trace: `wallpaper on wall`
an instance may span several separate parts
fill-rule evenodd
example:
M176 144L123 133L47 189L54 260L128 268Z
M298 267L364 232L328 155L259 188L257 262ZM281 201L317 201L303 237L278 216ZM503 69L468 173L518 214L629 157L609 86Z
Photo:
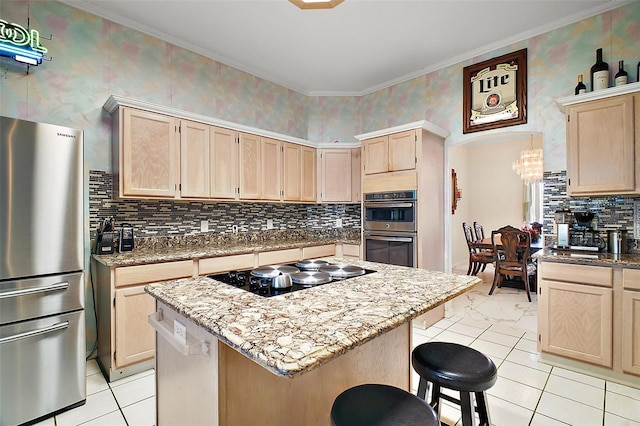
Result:
M528 124L509 128L515 131L535 131L544 133L545 171L565 170L564 115L554 100L572 93L578 73L587 75L597 47L604 48L604 59L613 67L619 59L634 65L640 58L640 2L633 2L613 10L545 33L360 97L349 96L309 97L160 40L55 1L39 2L19 0L0 3L0 16L10 21L29 23L53 37L45 43L53 60L31 70L29 74L1 59L6 77L0 81L3 94L0 114L85 129L85 156L87 169L110 170L110 120L101 107L112 93L310 140L317 143L355 142L354 135L424 119L450 132L448 145L460 143L467 137L462 134L462 67L522 48L528 49Z

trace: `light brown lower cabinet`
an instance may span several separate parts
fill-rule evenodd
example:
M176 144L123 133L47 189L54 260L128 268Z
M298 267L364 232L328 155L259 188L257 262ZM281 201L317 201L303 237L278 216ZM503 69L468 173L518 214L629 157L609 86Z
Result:
M108 380L113 381L154 367L155 337L153 329L147 322L147 317L153 313L155 308L155 300L144 292L144 286L149 282L193 276L194 269L192 260L121 267L110 267L92 259L92 265L97 295L98 331L98 361Z
M628 380L628 374L640 375L640 270L619 267L599 266L539 261L538 276L538 347L541 352L602 367L613 374Z
M622 322L623 326L622 333L622 345L623 349L622 364L623 371L637 375L640 375L640 270L636 269L623 269L623 280L624 288L622 300L623 300L623 309Z

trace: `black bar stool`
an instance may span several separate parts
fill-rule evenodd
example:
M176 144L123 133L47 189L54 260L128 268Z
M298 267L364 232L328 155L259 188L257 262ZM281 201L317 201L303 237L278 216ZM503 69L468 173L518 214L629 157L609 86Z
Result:
M335 399L331 410L331 421L333 426L375 426L408 425L439 426L439 422L435 411L423 400L408 392L396 387L380 384L364 384L345 390Z
M432 389L430 405L434 408L440 417L441 405L440 400L444 399L457 404L461 406L463 426L470 426L475 424L474 410L478 412L481 425L491 425L485 391L491 388L497 380L497 369L492 360L477 350L454 343L438 342L429 342L417 346L412 353L412 364L414 369L420 376L418 391L418 397L426 400L427 385L431 383ZM460 400L440 392L442 387L460 392ZM477 408L474 408L473 397L475 397Z

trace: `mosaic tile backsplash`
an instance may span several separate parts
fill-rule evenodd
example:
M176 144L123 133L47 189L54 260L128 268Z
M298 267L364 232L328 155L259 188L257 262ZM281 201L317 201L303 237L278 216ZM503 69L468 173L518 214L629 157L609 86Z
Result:
M336 219L342 219L343 228L360 228L360 204L294 204L243 202L205 202L162 200L112 200L112 173L91 170L89 176L89 214L91 234L93 238L100 219L113 216L117 229L121 223L129 223L134 227L136 237L146 237L173 236L200 233L201 220L208 220L209 233L232 233L232 226L237 225L239 233L263 231L267 229L267 219L273 220L273 230L316 229L335 228Z
M627 230L630 243L629 251L640 252L639 247L640 239L634 233L634 219L633 210L634 202L640 201L640 196L613 196L591 197L571 197L567 195L566 171L558 172L544 172L544 186L543 207L544 223L543 232L547 235L554 233L554 212L559 209L569 209L573 211L591 211L596 215L593 221L593 227L599 231L602 238L606 238L606 230Z

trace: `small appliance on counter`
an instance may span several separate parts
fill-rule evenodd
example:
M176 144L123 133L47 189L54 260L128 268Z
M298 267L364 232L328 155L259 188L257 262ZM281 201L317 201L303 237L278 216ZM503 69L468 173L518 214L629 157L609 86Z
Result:
M587 211L573 212L568 209L562 209L556 211L554 215L557 229L557 244L551 248L562 250L571 250L597 252L604 249L604 241L600 237L599 232L592 227L592 223L595 217L595 213Z
M614 254L627 254L628 250L627 230L608 230L607 233L607 244L608 252Z
M557 235L557 242L556 247L560 249L561 248L569 248L570 244L569 232L569 228L573 220L572 212L568 209L561 209L555 211L554 218L556 223Z
M121 226L119 238L119 252L128 252L134 250L134 235L133 226L129 224L125 223Z
M114 254L114 239L113 218L105 218L99 222L98 228L96 232L96 240L94 246L93 253L101 255L106 254Z

